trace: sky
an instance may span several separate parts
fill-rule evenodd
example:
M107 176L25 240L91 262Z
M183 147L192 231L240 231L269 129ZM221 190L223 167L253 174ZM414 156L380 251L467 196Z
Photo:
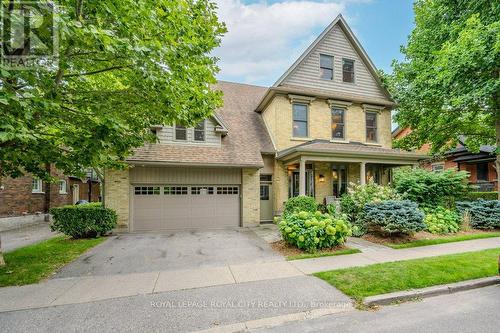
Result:
M291 65L340 12L343 15L377 68L390 72L392 59L401 59L400 46L406 44L407 38L413 27L413 0L271 0L267 1L257 0L214 0L218 6L219 19L227 24L228 31L222 39L222 45L214 51L214 55L220 58L218 79L264 86L271 86Z

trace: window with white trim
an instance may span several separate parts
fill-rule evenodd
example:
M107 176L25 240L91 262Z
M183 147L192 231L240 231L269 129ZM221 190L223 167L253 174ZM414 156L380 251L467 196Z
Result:
M320 76L322 79L329 80L333 80L333 56L326 55L322 54L320 54Z
M194 140L197 141L205 141L205 122L204 120L202 121L194 127Z
M32 193L42 193L43 191L43 189L42 180L38 178L33 178L32 181Z
M136 195L159 195L160 193L160 187L158 186L136 186L134 189L135 196Z
M60 181L59 179L59 194L67 194L67 184L66 180L61 179Z
M187 195L188 193L188 187L182 186L168 186L164 187L164 194L167 195Z
M230 195L237 195L239 192L239 188L237 187L230 186L226 186L224 187L217 187L217 194Z
M308 105L304 104L295 103L292 105L293 113L293 136L298 138L303 137L308 137Z
M187 128L184 126L180 125L176 125L175 128L175 140L187 141Z
M444 163L434 163L436 164L432 164L432 171L439 172L445 171L444 170Z

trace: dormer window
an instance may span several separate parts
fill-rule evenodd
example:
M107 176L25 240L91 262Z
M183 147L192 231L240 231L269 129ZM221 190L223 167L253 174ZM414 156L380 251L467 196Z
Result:
M326 55L320 54L320 76L322 79L329 80L333 80L333 56Z
M355 76L354 69L354 60L344 58L343 61L343 68L342 66L343 72L343 82L352 83L354 83Z
M187 130L185 126L177 125L175 127L175 140L187 141Z
M202 121L194 127L194 140L197 141L205 141L205 121Z

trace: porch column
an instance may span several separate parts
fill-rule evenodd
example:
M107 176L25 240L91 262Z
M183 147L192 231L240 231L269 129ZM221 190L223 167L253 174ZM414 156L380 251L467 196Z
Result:
M305 196L306 194L306 161L302 159L300 160L299 175L299 196Z
M361 162L360 165L360 183L361 185L365 185L366 183L366 162Z

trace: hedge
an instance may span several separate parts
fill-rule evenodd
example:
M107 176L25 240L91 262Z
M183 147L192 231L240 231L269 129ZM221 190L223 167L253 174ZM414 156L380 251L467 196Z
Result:
M92 203L94 204L70 205L51 209L50 212L53 217L53 223L51 226L51 230L61 232L74 238L92 238L104 235L117 226L117 215L115 211L108 208L104 208L100 203Z
M470 224L473 228L482 229L489 229L500 228L500 200L481 200L473 201L457 202L457 210L462 214L469 211L470 217Z
M473 201L481 199L488 200L498 200L498 192L469 192L465 197L464 199Z

